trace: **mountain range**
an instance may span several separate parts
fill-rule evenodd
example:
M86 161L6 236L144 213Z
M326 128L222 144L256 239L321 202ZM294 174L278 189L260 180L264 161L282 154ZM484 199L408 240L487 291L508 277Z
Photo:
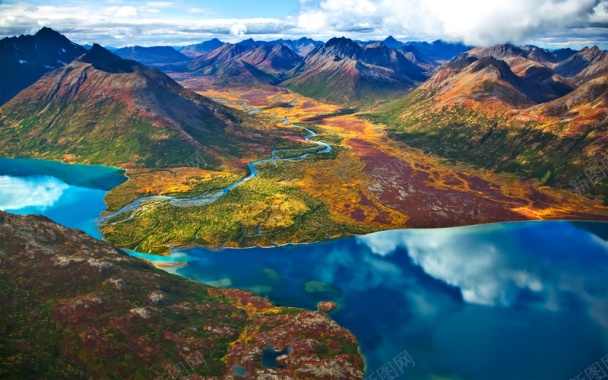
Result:
M218 48L204 53L192 60L187 66L189 72L206 76L213 76L215 84L225 86L255 86L278 85L285 74L294 68L304 60L298 55L282 44L271 46L256 46L248 48L238 44L225 44Z
M362 43L344 37L330 39L326 44L307 39L292 41L279 40L262 44L252 40L246 40L237 44L224 44L212 50L200 51L187 66L186 70L193 76L199 75L211 78L216 85L227 86L282 86L306 95L337 103L362 102L403 95L425 80L429 72L440 64L436 59L426 57L414 47L403 44L399 49L389 47L381 41ZM462 45L446 44L460 52ZM185 47L189 51L193 47ZM440 45L438 41L434 46Z
M123 58L137 61L147 66L161 68L168 65L175 65L184 64L190 61L189 57L168 46L145 47L135 46L118 49L112 52L116 55Z
M154 47L150 48L134 47L115 50L117 55L169 72L188 73L190 80L198 76L208 78L217 86L243 86L265 88L272 86L284 86L309 96L315 96L331 102L343 103L352 102L365 102L403 95L425 80L430 72L457 53L468 50L466 45L436 41L432 43L402 43L390 37L383 41L356 41L345 38L333 38L325 43L307 38L296 40L257 41L248 39L235 44L224 43L217 39L183 47L179 52L169 47Z

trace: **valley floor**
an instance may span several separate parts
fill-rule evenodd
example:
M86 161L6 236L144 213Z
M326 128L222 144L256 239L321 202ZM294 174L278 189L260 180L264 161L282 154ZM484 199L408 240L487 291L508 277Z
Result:
M255 113L257 118L268 118L287 134L293 135L294 129L284 124L285 117L292 123L310 128L318 134L317 140L332 144L332 154L314 155L302 160L257 166L260 175L244 183L213 203L197 207L176 207L166 204L145 204L126 222L101 227L106 238L116 244L142 252L165 253L173 246L237 247L309 242L396 228L436 228L496 222L549 219L593 220L608 221L608 208L566 191L557 190L506 174L497 174L461 165L450 164L439 158L425 154L387 137L383 125L371 123L355 113L283 90L223 89L207 89L199 93L231 107ZM116 210L140 196L156 194L167 194L186 197L198 192L220 187L239 178L235 173L213 172L193 165L188 168L129 170L130 180L110 192L106 199L110 210Z

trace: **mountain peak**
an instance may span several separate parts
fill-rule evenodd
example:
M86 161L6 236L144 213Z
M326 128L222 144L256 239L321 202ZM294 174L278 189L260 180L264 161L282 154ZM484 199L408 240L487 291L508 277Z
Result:
M44 36L58 36L65 37L60 33L51 28L44 26L34 35L39 37Z
M235 44L237 45L245 47L252 47L260 45L261 44L251 38L250 38L241 41Z
M22 35L18 37L8 37L0 39L0 105L2 105L21 91L35 82L47 72L69 63L86 53L86 49L72 42L66 37L51 28L43 27L33 35Z
M527 59L527 53L522 49L510 43L506 43L484 48L476 48L472 50L470 54L479 58L488 57L493 57L500 60L505 58L526 57Z
M334 37L327 41L326 45L327 47L336 46L349 46L358 45L356 42L351 39L350 39L343 36L341 37Z
M377 41L375 42L370 44L366 46L365 45L365 50L370 49L388 49L389 47L382 41Z
M326 52L336 55L334 56L341 59L347 57L352 59L356 59L360 55L363 50L360 45L356 42L348 38L344 37L337 37L329 40L325 45Z
M114 56L111 52L102 46L96 43L94 43L88 53L85 54L85 56L96 57Z
M454 69L459 71L467 67L474 62L478 60L478 58L473 56L469 55L465 52L459 54L447 63L445 65L446 68Z
M396 49L400 48L404 46L404 43L395 39L393 36L388 36L383 42L387 47Z
M490 56L481 58L478 62L471 70L472 73L474 73L485 69L489 67L493 67L500 73L501 77L513 76L514 75L511 70L507 63L501 60L495 58L495 57Z
M94 43L90 50L78 60L82 62L91 63L96 69L112 73L129 73L134 71L134 62L120 58L109 51L97 43Z

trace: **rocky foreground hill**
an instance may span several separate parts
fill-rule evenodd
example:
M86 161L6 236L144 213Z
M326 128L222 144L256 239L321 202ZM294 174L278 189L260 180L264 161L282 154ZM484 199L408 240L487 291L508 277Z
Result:
M355 336L322 313L274 306L264 299L240 290L217 289L166 273L78 230L69 229L40 216L18 216L0 211L0 352L0 379L140 379L173 378L204 379L258 378L303 379L362 379L364 365ZM273 365L263 367L263 356L278 357ZM273 354L271 350L285 353L280 356Z

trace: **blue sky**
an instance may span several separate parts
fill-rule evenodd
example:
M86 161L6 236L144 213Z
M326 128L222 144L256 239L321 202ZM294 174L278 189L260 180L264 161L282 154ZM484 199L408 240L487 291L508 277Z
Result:
M43 26L52 27L78 43L96 43L120 47L124 46L183 45L201 42L216 37L224 41L233 42L248 38L262 40L307 37L323 40L336 36L345 36L362 40L382 39L391 34L401 40L434 40L463 41L468 44L485 46L508 42L519 44L532 43L552 48L567 46L578 48L595 44L608 50L608 0L272 0L268 1L234 0L170 0L148 1L113 0L76 0L53 1L29 0L0 0L0 37L34 33Z

